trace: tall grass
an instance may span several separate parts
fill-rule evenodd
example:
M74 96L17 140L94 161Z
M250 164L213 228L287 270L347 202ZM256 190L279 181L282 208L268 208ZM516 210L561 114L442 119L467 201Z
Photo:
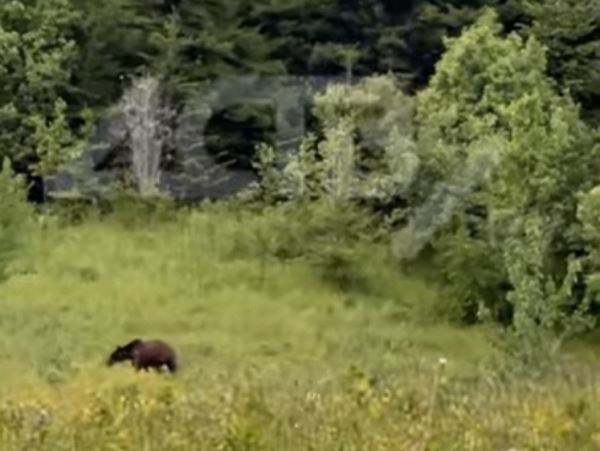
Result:
M249 211L233 208L208 206L194 211L162 211L139 222L121 212L68 227L47 225L43 237L31 241L36 248L22 254L8 280L0 286L0 373L0 448L8 450L285 450L510 449L597 449L597 382L578 368L550 375L535 384L524 379L489 371L500 357L488 339L493 333L482 328L461 329L445 319L444 298L436 286L405 274L393 263L371 225L354 222L353 212L303 207ZM114 346L136 337L160 337L172 343L181 355L182 369L177 376L135 374L129 366L107 369L103 363ZM438 359L448 360L442 372ZM564 377L576 374L578 381Z
M331 378L329 373L310 378L260 369L234 373L220 373L210 369L194 378L171 379L152 374L135 374L124 371L98 371L83 375L68 385L54 388L36 385L4 397L0 405L0 435L4 449L77 450L284 450L507 450L511 449L550 450L598 450L598 384L590 377L584 383L566 377L568 373L557 373L536 384L515 380L499 382L482 374L473 380L447 380L440 367L404 362L401 373L377 379L357 371Z

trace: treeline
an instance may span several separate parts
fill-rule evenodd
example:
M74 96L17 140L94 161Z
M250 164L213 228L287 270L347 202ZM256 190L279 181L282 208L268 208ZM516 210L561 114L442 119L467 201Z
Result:
M363 76L391 71L402 78L412 90L425 85L442 53L444 36L456 36L464 26L471 24L485 5L497 9L506 31L516 30L523 36L535 35L549 50L549 74L592 111L598 102L600 91L597 69L600 48L597 4L592 0L563 0L555 2L515 0L416 0L401 2L386 0L254 0L199 1L193 0L109 0L101 3L88 0L71 0L71 8L82 17L74 23L73 37L81 51L75 83L94 105L104 105L120 93L120 76L127 76L145 67L150 67L175 86L197 83L212 77L250 73L308 75L336 75L345 73L349 65L356 76Z
M251 159L259 174L260 186L245 199L264 208L283 205L304 213L307 205L326 205L325 213L311 210L299 218L310 232L302 242L290 235L281 248L264 250L281 259L311 253L338 272L355 259L351 246L354 241L382 238L391 242L394 258L409 265L424 258L448 290L453 318L472 323L489 319L512 327L533 346L519 349L534 353L568 336L594 326L599 310L600 247L600 136L595 117L598 101L599 12L595 0L517 1L423 1L401 6L389 1L295 0L161 1L119 0L17 0L0 4L0 151L16 171L40 178L52 174L80 154L94 118L115 104L138 75L148 75L144 90L161 83L165 101L175 109L213 78L245 74L339 75L359 82L335 84L313 97L312 130L282 166L278 145L261 136L249 140L247 131L272 126L255 111L223 118L219 126L231 132L220 145L229 151L263 142ZM12 184L6 165L0 183L6 219L1 225L13 244L22 234L21 218L28 215L16 200L17 186ZM141 164L144 185L151 191L157 171L149 155ZM157 108L152 107L143 127L154 132ZM152 133L137 158L155 144ZM298 246L291 252L288 241Z
M264 74L283 75L352 75L356 77L392 72L402 83L406 92L415 92L427 84L444 50L443 36L457 36L464 26L471 24L485 5L496 9L506 32L515 31L524 37L534 35L548 50L547 72L562 90L566 88L583 109L583 116L590 122L596 121L600 99L599 61L600 47L598 10L596 0L563 0L552 2L537 0L417 0L402 2L386 0L227 0L223 1L171 0L15 0L0 4L1 87L0 104L0 156L10 156L19 172L42 174L52 169L36 167L41 155L57 152L40 137L50 128L55 141L72 148L92 119L91 113L99 114L117 101L133 76L148 71L160 78L173 102L179 104L209 80L230 75ZM220 114L208 143L215 152L228 151L249 168L255 145L273 126L271 117L260 110L239 108ZM57 165L63 159L55 154L51 159Z

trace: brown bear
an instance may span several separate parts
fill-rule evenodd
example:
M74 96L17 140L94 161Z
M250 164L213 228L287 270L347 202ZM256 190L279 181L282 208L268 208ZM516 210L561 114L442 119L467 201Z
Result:
M116 363L130 360L132 364L138 371L142 369L146 371L150 368L160 370L165 365L171 373L175 373L178 368L177 357L175 352L171 346L160 340L152 340L146 341L136 338L123 346L119 346L112 352L107 361L107 365L111 366Z

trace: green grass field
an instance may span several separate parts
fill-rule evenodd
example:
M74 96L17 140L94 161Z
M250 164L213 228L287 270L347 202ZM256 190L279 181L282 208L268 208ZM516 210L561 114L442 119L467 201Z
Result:
M0 286L2 309L0 317L0 449L5 450L353 450L489 450L528 449L585 450L600 449L600 416L597 407L599 385L591 371L592 358L578 357L536 381L492 370L500 358L491 341L496 332L489 328L463 328L430 318L447 300L438 288L389 264L383 246L368 245L357 271L364 280L360 287L344 289L323 275L323 271L304 258L275 259L271 251L284 232L293 235L293 221L283 212L278 219L260 213L241 213L209 208L191 213L181 213L171 221L124 222L92 220L81 225L61 228L51 224L11 267L11 277ZM174 345L180 354L181 370L176 376L135 373L128 364L107 369L104 362L113 348L135 337L165 339ZM576 356L593 352L583 345Z

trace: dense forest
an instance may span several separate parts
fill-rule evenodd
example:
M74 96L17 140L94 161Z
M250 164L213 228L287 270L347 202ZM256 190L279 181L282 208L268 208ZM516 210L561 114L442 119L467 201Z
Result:
M249 2L233 0L225 4L219 2L114 0L104 2L51 0L47 2L7 2L2 8L3 48L13 50L3 55L3 96L2 153L11 158L18 171L28 173L41 186L34 169L43 151L39 144L43 126L63 135L53 137L72 150L87 124L118 101L133 77L150 72L159 79L172 107L178 111L213 80L236 76L351 76L358 78L376 74L393 73L404 92L413 94L427 85L444 50L443 38L458 35L463 27L473 23L483 6L492 6L497 11L505 33L513 31L523 38L535 37L545 48L548 61L544 70L559 91L566 90L581 107L582 118L591 124L597 123L599 98L597 5L594 0L549 2L516 0L430 1L395 2L372 0L354 2L298 0ZM274 127L272 110L245 104L215 112L206 131L206 147L213 155L244 168L251 168L256 144L269 138ZM119 158L113 155L102 167L118 164ZM60 155L54 155L56 163L62 160ZM32 196L39 199L43 194L39 192Z
M600 8L597 0L5 0L0 3L0 293L0 368L7 382L0 392L0 443L2 449L293 450L598 449L598 383L594 377L600 304ZM170 341L184 362L176 376L146 375L101 364L117 344L152 336Z

